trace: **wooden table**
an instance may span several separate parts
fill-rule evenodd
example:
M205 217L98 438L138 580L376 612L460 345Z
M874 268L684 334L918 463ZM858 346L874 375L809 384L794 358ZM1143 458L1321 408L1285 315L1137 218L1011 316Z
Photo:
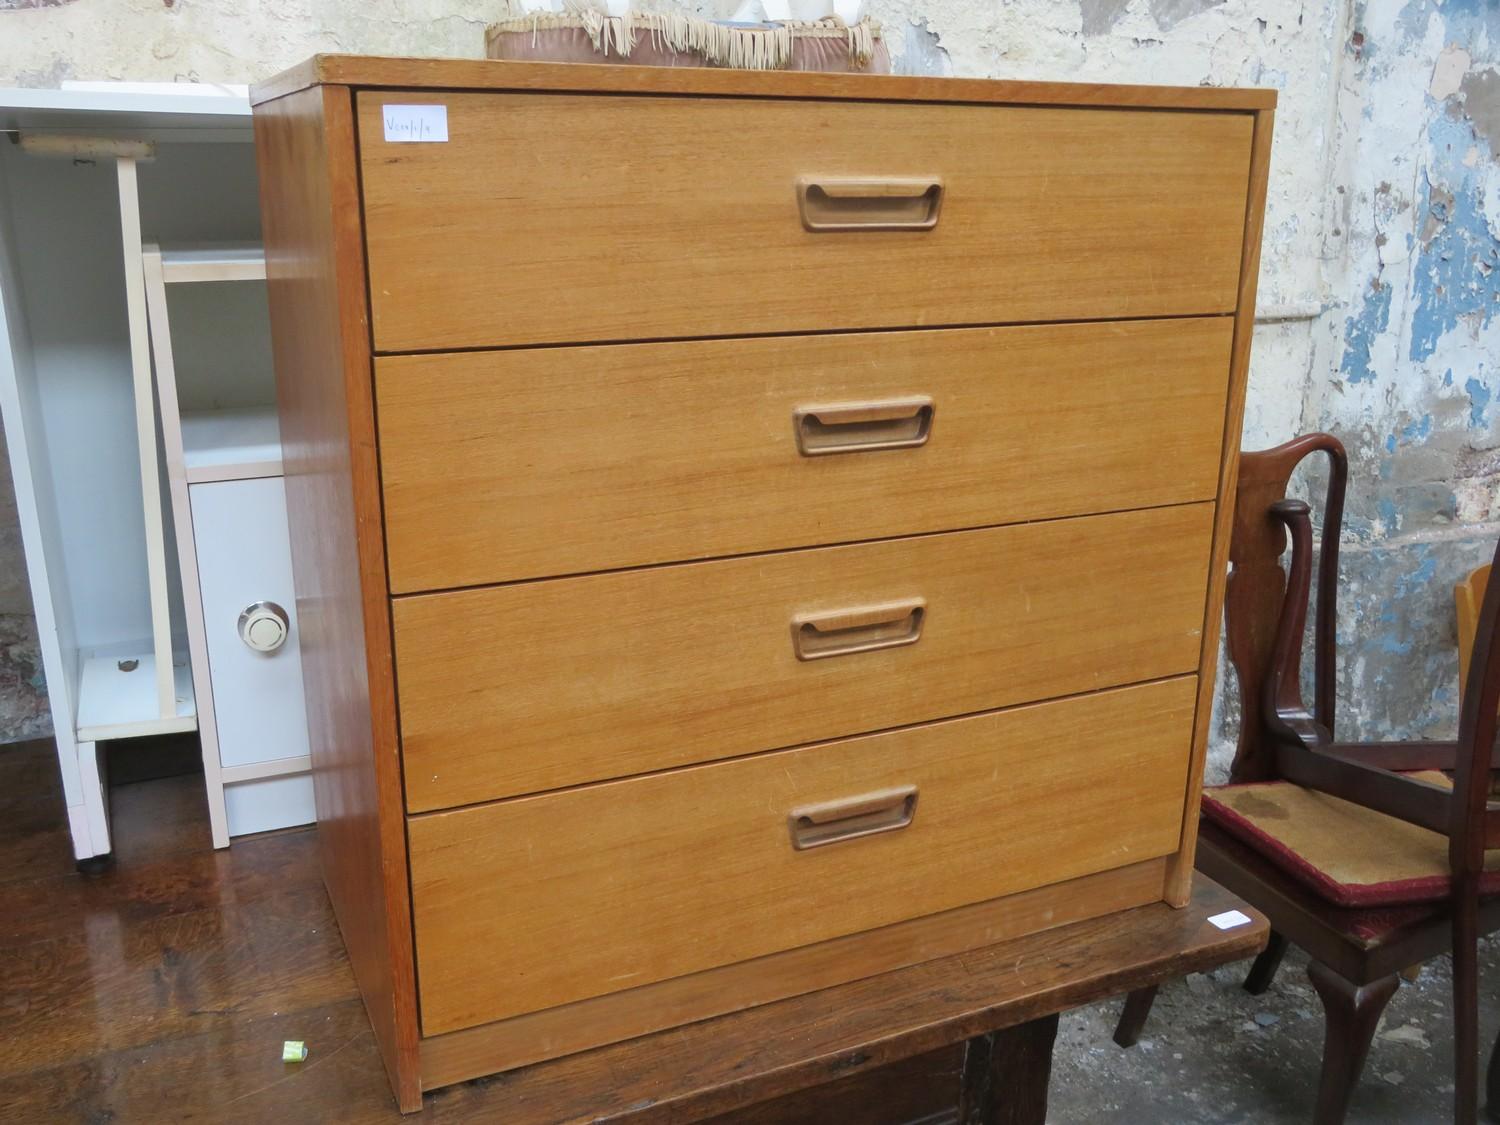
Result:
M575 1122L679 1123L714 1119L716 1125L891 1120L893 1106L918 1117L975 1125L1039 1123L1045 1118L1052 1049L1059 1012L1253 955L1268 941L1267 921L1199 874L1190 906L1177 911L1160 903L1044 932L769 1005L511 1072L494 1080L483 1102L509 1125ZM1209 924L1208 917L1239 908L1252 920L1226 931Z
M453 1125L600 1120L650 1123L712 1119L714 1125L893 1125L921 1120L956 1122L962 1086L969 1121L1039 1118L1056 1012L1255 953L1268 938L1264 919L1221 934L1204 920L1235 903L1200 875L1194 902L1181 912L1155 906L1068 927L494 1078L457 1084L425 1097L422 1114L401 1118L321 882L315 831L297 830L241 840L229 851L212 851L200 777L193 773L118 786L111 807L122 846L115 869L93 879L75 873L50 739L0 753L0 951L0 993L11 1002L0 1046L0 1121L156 1123L165 1120L233 1125L316 1121L352 1125ZM283 1040L305 1040L311 1053L303 1064L281 1062ZM112 773L141 768L133 748Z

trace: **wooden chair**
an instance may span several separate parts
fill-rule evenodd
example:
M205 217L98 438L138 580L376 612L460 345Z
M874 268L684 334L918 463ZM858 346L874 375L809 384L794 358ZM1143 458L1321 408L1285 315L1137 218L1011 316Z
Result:
M1479 615L1491 570L1491 565L1487 564L1470 573L1455 586L1455 602L1458 637L1460 699L1462 698L1469 667L1470 657L1477 631Z
M1500 585L1492 582L1479 607L1456 742L1355 743L1335 741L1334 718L1338 552L1347 464L1343 447L1331 435L1311 433L1276 448L1242 455L1230 552L1232 567L1225 603L1228 653L1238 675L1243 718L1229 785L1205 790L1197 868L1267 914L1273 931L1269 946L1255 961L1243 986L1254 995L1268 988L1289 941L1310 953L1309 976L1325 1007L1325 1045L1315 1118L1320 1125L1342 1122L1381 1012L1398 985L1398 972L1450 949L1453 955L1456 1122L1474 1123L1477 1111L1477 938L1500 927L1500 871L1485 871L1486 848L1500 845L1500 806L1488 802L1500 693ZM1300 667L1313 567L1312 530L1309 505L1285 497L1289 475L1313 452L1325 453L1330 464L1317 577L1312 708L1301 699ZM1134 1044L1150 1008L1154 989L1131 993L1115 1035L1122 1047ZM1500 1107L1500 1049L1497 1043L1487 1080L1491 1118ZM1285 573L1279 563L1290 534L1291 558ZM1500 851L1489 858L1500 869Z

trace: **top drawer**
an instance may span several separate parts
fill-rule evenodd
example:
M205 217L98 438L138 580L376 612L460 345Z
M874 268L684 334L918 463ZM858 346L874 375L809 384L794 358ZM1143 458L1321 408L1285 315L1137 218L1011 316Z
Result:
M893 103L389 91L357 95L374 344L380 352L835 329L1223 313L1235 307L1248 179L1252 118L1245 114ZM435 144L385 141L384 105L446 104L449 140Z

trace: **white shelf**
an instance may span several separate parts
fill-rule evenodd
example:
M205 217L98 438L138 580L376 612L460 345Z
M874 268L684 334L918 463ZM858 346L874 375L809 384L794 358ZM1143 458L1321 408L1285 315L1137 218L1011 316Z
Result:
M78 84L76 89L0 88L0 129L72 131L87 135L121 134L143 139L251 141L252 137L249 97L219 87L211 92L184 84L166 88L146 88L130 84Z
M282 454L276 409L272 405L242 409L184 413L181 419L184 469L189 484L279 476L283 475Z
M216 282L264 280L266 276L264 253L261 245L253 243L229 243L177 247L163 246L160 251L163 279L166 283Z
M131 653L89 657L84 660L79 690L76 732L80 743L195 730L197 725L195 700L191 675L185 658L179 663L174 660L173 676L175 688L176 715L163 717L159 711L154 657L148 650Z

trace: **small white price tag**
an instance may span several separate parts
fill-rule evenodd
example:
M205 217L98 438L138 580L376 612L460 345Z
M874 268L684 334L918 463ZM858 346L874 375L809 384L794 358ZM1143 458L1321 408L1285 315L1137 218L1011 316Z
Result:
M1218 929L1225 930L1251 923L1252 919L1239 910L1231 910L1210 917L1208 921Z
M440 143L448 141L447 111L445 105L383 105L384 141L399 143Z

